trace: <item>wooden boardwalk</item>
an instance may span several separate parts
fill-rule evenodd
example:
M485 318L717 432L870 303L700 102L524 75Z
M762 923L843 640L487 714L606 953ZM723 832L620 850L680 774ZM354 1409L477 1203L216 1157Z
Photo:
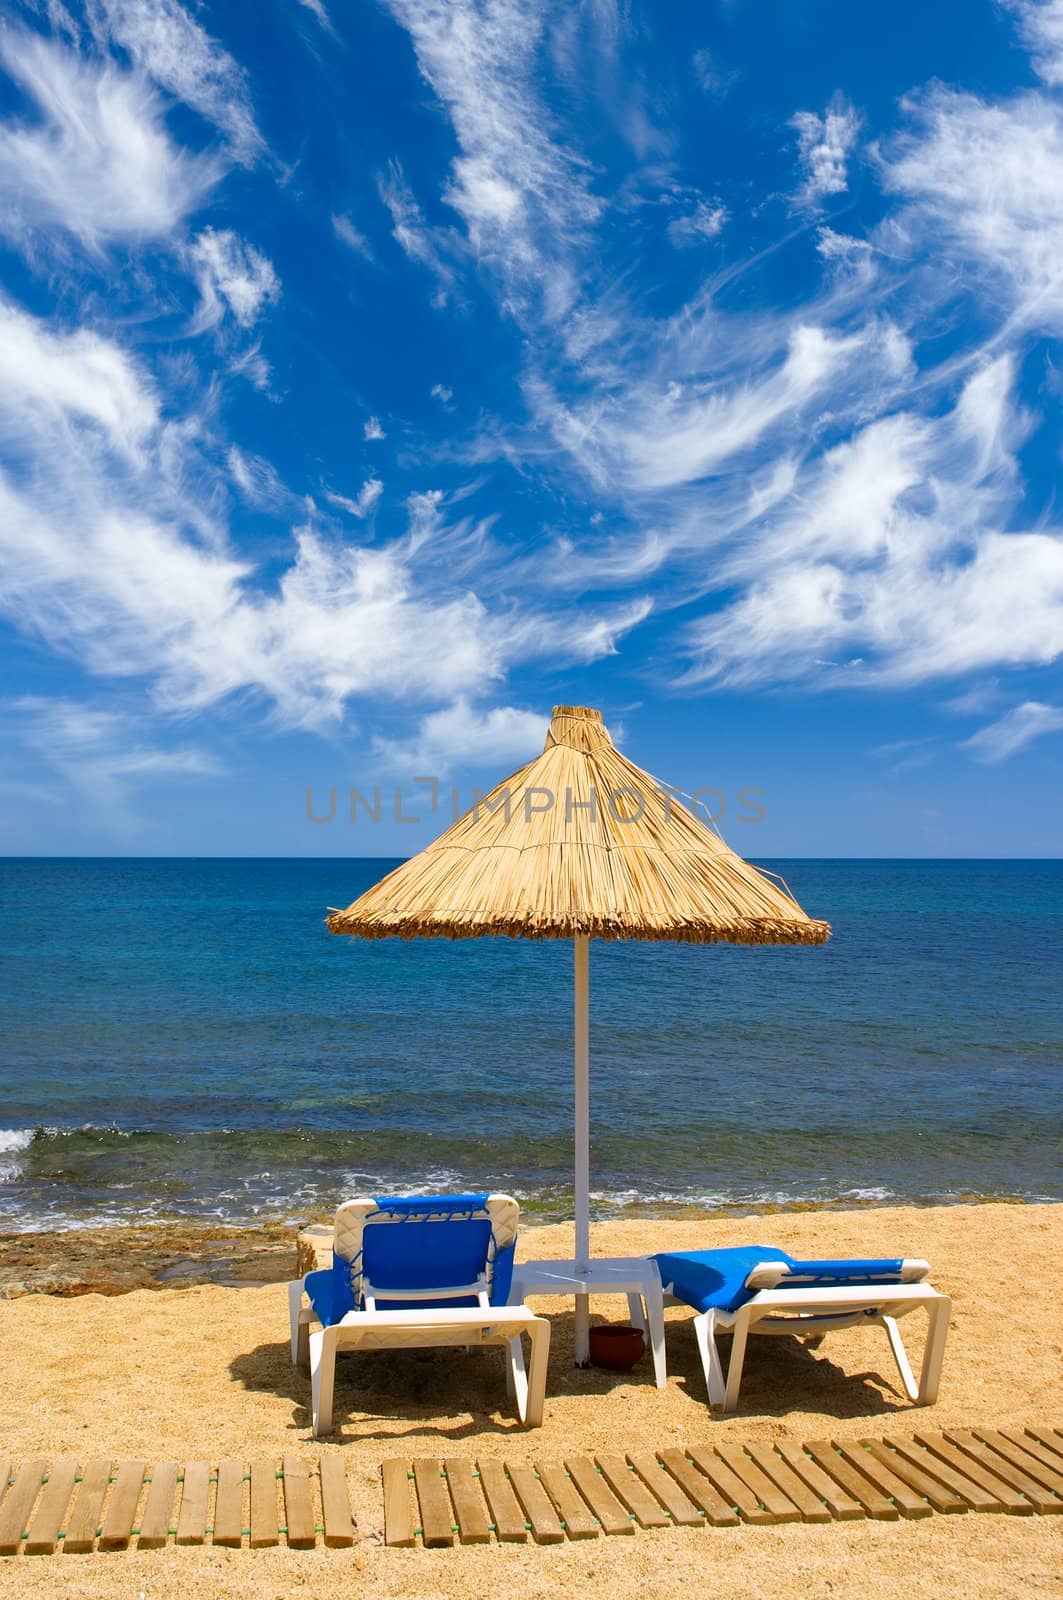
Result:
M381 1467L386 1544L395 1547L587 1540L673 1526L705 1527L928 1517L935 1514L989 1513L1043 1515L1063 1512L1063 1429L1031 1426L1024 1428L921 1429L910 1435L740 1444L723 1441L685 1449L640 1450L524 1463L462 1457L385 1461ZM324 1453L311 1462L300 1458L175 1462L0 1461L0 1558L212 1545L234 1549L351 1547L357 1538L342 1456Z
M84 1553L210 1544L232 1548L314 1548L319 1542L342 1549L356 1540L343 1461L337 1455L323 1455L313 1464L288 1455L279 1468L275 1460L166 1463L91 1461L80 1466L73 1461L0 1463L0 1556Z
M645 1450L508 1466L497 1459L390 1459L381 1466L387 1546L451 1547L456 1544L541 1543L635 1534L637 1528L706 1527L836 1521L919 1519L938 1514L988 1513L1042 1515L1063 1512L1063 1429L1037 1428L921 1429L911 1436L740 1444L723 1442L685 1449Z

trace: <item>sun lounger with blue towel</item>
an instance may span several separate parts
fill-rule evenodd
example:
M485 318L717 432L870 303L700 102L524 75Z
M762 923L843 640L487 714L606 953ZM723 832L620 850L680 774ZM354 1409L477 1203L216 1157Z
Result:
M351 1199L336 1211L332 1267L316 1271L289 1285L293 1363L301 1366L309 1357L314 1437L327 1433L331 1426L335 1360L337 1351L498 1344L506 1349L508 1391L515 1396L521 1421L534 1426L542 1423L550 1324L524 1306L507 1306L519 1214L517 1202L505 1194ZM532 1346L530 1364L526 1369L521 1338L526 1333Z
M936 1401L952 1302L925 1282L930 1266L923 1260L796 1260L775 1247L752 1246L656 1255L665 1295L696 1310L694 1324L712 1409L728 1412L736 1408L748 1334L787 1334L816 1339L835 1329L872 1324L884 1326L909 1399L926 1406ZM920 1380L917 1385L897 1326L898 1318L921 1307L927 1311L929 1322ZM716 1340L721 1332L734 1335L726 1380Z

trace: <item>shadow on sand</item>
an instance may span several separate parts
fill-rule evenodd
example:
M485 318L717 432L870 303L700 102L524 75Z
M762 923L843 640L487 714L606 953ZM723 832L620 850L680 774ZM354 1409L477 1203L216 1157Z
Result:
M418 1437L456 1441L484 1434L497 1438L525 1434L506 1396L502 1352L491 1350L444 1349L341 1353L337 1361L334 1406L334 1443ZM797 1338L773 1337L750 1340L736 1420L758 1417L784 1418L792 1413L822 1415L827 1430L833 1420L888 1416L911 1408L894 1379L875 1367L854 1373L830 1360L830 1340L814 1351ZM552 1342L547 1387L546 1425L550 1422L550 1398L596 1402L622 1386L630 1399L633 1384L646 1421L653 1415L652 1363L645 1355L630 1375L573 1366L574 1317L570 1312L551 1315ZM289 1400L294 1407L290 1427L310 1430L310 1387L308 1373L291 1366L289 1340L285 1337L236 1356L230 1364L231 1376L247 1389ZM711 1421L692 1326L686 1319L668 1322L669 1381L689 1402L689 1426L700 1434ZM721 1350L726 1365L729 1340ZM675 1426L674 1408L667 1420Z

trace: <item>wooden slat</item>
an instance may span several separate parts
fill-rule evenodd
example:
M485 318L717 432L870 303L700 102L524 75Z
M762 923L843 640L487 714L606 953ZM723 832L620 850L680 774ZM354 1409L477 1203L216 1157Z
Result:
M668 1526L671 1520L634 1470L619 1455L597 1455L596 1461L599 1468L616 1495L629 1511L637 1517L640 1526L648 1528Z
M474 1476L472 1462L466 1458L447 1458L444 1463L449 1490L459 1528L459 1538L463 1545L490 1543L490 1528L488 1515L478 1478Z
M754 1493L775 1524L798 1522L802 1519L800 1511L782 1492L775 1483L740 1446L720 1442L716 1447L716 1453Z
M943 1459L911 1440L892 1436L889 1442L893 1453L912 1464L914 1469L931 1476L964 1501L969 1508L977 1512L1004 1512L1006 1508L999 1499Z
M562 1464L537 1462L536 1467L540 1479L556 1509L570 1540L597 1538L601 1530Z
M706 1526L706 1519L695 1505L681 1489L673 1477L651 1451L628 1452L627 1458L635 1472L668 1513L675 1524L682 1526Z
M244 1501L245 1465L239 1461L228 1459L219 1462L212 1539L214 1545L230 1548L241 1548L245 1521Z
M1033 1515L1033 1506L1008 1483L966 1455L949 1442L944 1435L936 1432L920 1432L914 1437L931 1455L975 1485L983 1493L988 1493L997 1504L993 1507L976 1506L976 1509L1001 1509L1011 1514Z
M80 1486L69 1515L63 1547L64 1553L83 1554L93 1550L102 1515L103 1504L110 1478L111 1468L109 1461L95 1461L88 1464L84 1469Z
M566 1459L565 1464L570 1476L607 1535L634 1535L635 1526L627 1509L613 1493L604 1477L598 1472L593 1462L588 1457L571 1457Z
M1058 1456L1025 1433L1017 1429L1002 1428L998 1430L1003 1438L1014 1444L1043 1465L1050 1469L1060 1484L1063 1485L1063 1457Z
M346 1471L343 1460L338 1455L323 1455L320 1460L319 1473L325 1544L331 1548L349 1548L355 1542L355 1526L350 1507ZM409 1495L407 1486L406 1495L406 1509L409 1516ZM409 1537L412 1544L412 1525Z
M477 1463L481 1484L489 1507L497 1538L502 1542L526 1542L528 1535L523 1512L508 1480L501 1462L484 1458Z
M208 1517L210 1486L210 1470L208 1462L194 1461L185 1465L183 1479L180 1508L176 1526L176 1543L183 1546L204 1544Z
M558 1543L564 1541L564 1532L549 1496L533 1470L527 1466L519 1464L509 1464L510 1481L532 1530L533 1537L537 1543Z
M1016 1450L1003 1437L1000 1442L984 1440L967 1427L955 1427L945 1430L945 1436L967 1454L977 1454L977 1458L1008 1483L1025 1495L1031 1505L1044 1516L1063 1511L1063 1501L1041 1484L1041 1467L1037 1467L1031 1472L1020 1450Z
M289 1548L302 1549L314 1548L316 1542L315 1518L309 1471L306 1463L295 1456L286 1455L283 1460L283 1488L286 1534Z
M418 1459L412 1463L418 1499L423 1543L428 1548L453 1546L456 1538L453 1525L453 1513L448 1493L442 1474L442 1465L438 1459Z
M24 1548L27 1555L53 1553L57 1547L59 1531L65 1526L65 1516L75 1484L76 1463L72 1461L61 1461L50 1465L37 1508L30 1523Z
M1059 1430L1033 1425L1029 1425L1023 1430L1040 1444L1063 1458L1063 1435Z
M833 1449L828 1440L805 1442L805 1450L829 1476L834 1477L844 1490L862 1505L870 1517L877 1520L898 1520L900 1514L898 1509L881 1490Z
M890 1449L886 1442L868 1438L859 1442L874 1457L916 1492L928 1501L933 1510L945 1514L962 1514L968 1512L968 1504L955 1489L946 1486L921 1464L916 1464L895 1449Z
M18 1553L21 1547L22 1537L28 1526L31 1512L41 1487L44 1465L43 1461L29 1461L18 1468L8 1492L0 1506L0 1555L13 1555Z
M384 1497L385 1529L385 1542L387 1546L407 1548L415 1544L414 1526L410 1505L409 1464L404 1460L388 1460L382 1464L381 1469Z
M797 1475L829 1509L834 1519L841 1521L862 1519L866 1517L864 1507L850 1495L793 1441L781 1439L775 1441L775 1448L785 1461Z
M1049 1493L1021 1467L981 1440L969 1429L945 1429L945 1437L967 1455L976 1460L1025 1496L1037 1511L1043 1514L1063 1511L1063 1502Z
M160 1548L166 1544L171 1526L171 1512L178 1475L177 1463L160 1463L153 1468L145 1509L141 1518L138 1549L149 1549Z
M99 1542L99 1550L117 1550L127 1548L130 1544L143 1485L146 1464L142 1462L127 1462L119 1465L104 1517Z
M279 1544L277 1488L277 1476L274 1462L260 1459L250 1462L250 1548L265 1548Z
M731 1467L711 1450L690 1447L688 1453L703 1476L708 1478L727 1506L737 1511L745 1521L760 1526L774 1523L774 1516L761 1506L758 1496L734 1472ZM682 1453L677 1451L661 1451L661 1458L674 1473L673 1458L678 1457L682 1460ZM688 1493L694 1493L690 1482L680 1476L679 1480ZM687 1467L691 1481L697 1482L698 1474L691 1473Z
M891 1465L868 1451L858 1442L834 1439L834 1447L877 1488L893 1502L901 1516L909 1520L925 1519L934 1513L927 1499L892 1469Z
M978 1437L998 1454L1025 1473L1027 1477L1054 1496L1059 1496L1063 1488L1063 1461L1058 1470L1051 1466L1046 1466L1041 1459L1007 1437L1003 1431L978 1427L973 1430ZM1063 1499L1060 1499L1058 1509L1063 1511Z
M832 1519L827 1507L798 1476L782 1457L766 1443L748 1443L745 1448L748 1454L761 1470L787 1497L798 1510L802 1521L815 1524L829 1523Z
M688 1458L688 1454L697 1458L695 1451L685 1452L679 1449L671 1448L659 1452L660 1460L694 1504L703 1512L708 1523L714 1526L734 1526L738 1524L739 1516L731 1503Z

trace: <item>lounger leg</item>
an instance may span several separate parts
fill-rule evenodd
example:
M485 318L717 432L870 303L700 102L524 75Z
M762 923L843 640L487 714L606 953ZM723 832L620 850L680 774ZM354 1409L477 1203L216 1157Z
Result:
M910 1362L903 1341L896 1318L890 1315L884 1315L881 1319L887 1333L895 1361L908 1397L913 1401L918 1400L919 1388L915 1381Z
M311 1332L308 1339L311 1381L312 1431L316 1439L332 1431L332 1421L335 1363L338 1344L338 1330L330 1327Z
M303 1284L301 1279L289 1283L288 1287L291 1341L291 1359L294 1366L304 1366L308 1357L308 1324L309 1318L302 1304L303 1294Z
M529 1427L542 1426L550 1344L550 1323L545 1317L535 1317L528 1328L531 1348L528 1378L528 1391L526 1415L523 1419Z
M654 1268L654 1276L644 1287L644 1297L649 1335L653 1356L656 1388L663 1390L667 1384L667 1371L663 1298L659 1277Z
M738 1315L735 1320L724 1402L724 1412L732 1412L736 1410L744 1362L749 1324L749 1314L744 1308Z
M645 1333L647 1332L647 1321L644 1309L642 1296L638 1293L632 1292L627 1294L629 1317L632 1325Z
M514 1399L521 1423L525 1422L527 1415L529 1387L521 1337L517 1334L506 1340L506 1368L507 1394Z
M941 1295L928 1304L929 1324L917 1400L920 1405L934 1404L937 1398L952 1307L951 1298Z
M694 1317L694 1327L705 1377L710 1408L714 1410L724 1409L725 1385L721 1362L715 1336L715 1313L711 1309Z

